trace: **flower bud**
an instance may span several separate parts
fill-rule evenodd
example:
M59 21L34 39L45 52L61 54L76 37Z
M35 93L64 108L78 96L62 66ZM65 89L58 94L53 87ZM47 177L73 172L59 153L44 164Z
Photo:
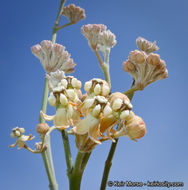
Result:
M131 51L129 56L129 60L134 63L141 64L144 62L145 62L145 58L144 53L137 50L133 51Z
M135 115L133 116L128 119L127 118L127 122L125 119L125 123L127 135L130 139L135 140L140 138L144 136L146 132L146 127L144 122L142 118L138 116Z
M44 135L48 132L50 128L47 123L40 123L38 124L36 129L39 134Z
M87 81L89 82L86 82L84 86L84 90L87 92L89 92L90 88L91 90L92 85L92 81Z
M68 103L68 101L65 95L61 93L60 96L60 103L64 106L66 106Z
M66 88L67 88L67 85L68 83L66 79L62 79L61 82L62 85Z
M96 106L95 107L92 112L93 116L98 117L99 114L101 110L101 105L100 104Z
M101 86L98 84L97 84L94 89L94 91L95 95L99 95L101 92Z
M54 92L51 92L49 98L48 96L48 101L51 106L55 106L56 104L56 98L53 93Z
M117 110L121 108L123 101L119 98L118 98L113 102L112 107L112 109L116 111Z

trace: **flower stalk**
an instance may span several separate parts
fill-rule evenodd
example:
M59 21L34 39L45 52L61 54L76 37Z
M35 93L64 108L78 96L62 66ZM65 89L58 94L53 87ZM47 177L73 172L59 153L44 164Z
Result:
M41 153L42 155L42 156L49 182L49 186L50 190L58 190L58 185L56 181L55 173L53 163L52 155L51 150L50 139L50 135L46 135L45 139L45 143L47 146L47 150ZM55 43L57 35L57 31L56 27L58 26L61 15L65 1L66 0L61 0L61 1L57 17L53 28L52 35L52 43ZM47 106L48 92L48 82L47 78L45 78L45 82L44 87L43 96L41 110L42 111L45 113L46 113ZM40 114L39 121L41 123L45 122L44 121Z

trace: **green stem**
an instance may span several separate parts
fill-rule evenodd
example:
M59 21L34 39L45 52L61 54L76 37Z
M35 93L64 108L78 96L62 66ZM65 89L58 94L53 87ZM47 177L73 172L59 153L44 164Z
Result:
M107 52L104 58L104 64L99 53L97 50L93 49L94 53L95 53L100 66L104 74L105 79L108 83L111 89L110 71L109 73L109 53L111 52Z
M86 165L88 160L90 156L90 153L83 153L78 151L75 161L74 167L69 177L69 190L80 190L82 176Z
M73 164L72 159L70 148L68 136L67 132L64 130L61 131L63 141L65 156L67 168L67 176L69 177L71 173L73 168Z
M64 25L56 27L56 29L57 31L71 25L75 23L69 22L71 23L68 23Z
M52 43L55 43L57 35L57 30L58 32L57 28L59 24L60 19L63 9L65 2L65 0L61 0L61 1L58 14L54 25L53 27L52 36Z
M118 142L119 139L117 137L116 141L111 144L111 146L108 156L106 160L104 169L103 173L103 177L102 178L100 190L105 190L106 188L106 186L109 174L112 164L113 157L117 146ZM130 100L132 100L133 96L134 96L134 92L129 92L127 95Z
M110 170L112 165L112 161L116 148L117 144L119 139L115 139L117 140L111 144L111 146L107 159L105 163L105 167L104 168L102 180L100 190L104 190L106 189L106 185L108 178Z
M51 149L50 139L50 135L46 135L45 139L45 143L47 146L47 150L41 153L45 167L49 182L49 186L50 190L58 190L58 185L56 181L55 173L54 169L52 156ZM62 12L65 1L66 0L61 0L60 6L56 20L53 28L52 35L52 43L55 43L57 35L57 32L56 27L58 26L59 22ZM43 113L46 113L47 106L48 90L48 82L46 78L45 77L45 82L43 96L41 111L43 111ZM40 123L46 122L45 121L40 115L39 120Z

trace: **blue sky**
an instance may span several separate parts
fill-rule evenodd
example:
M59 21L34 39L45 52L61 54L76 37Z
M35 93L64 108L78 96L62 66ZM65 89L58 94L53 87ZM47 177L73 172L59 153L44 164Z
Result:
M119 142L113 162L109 180L120 180L145 181L149 180L170 181L182 181L186 185L181 190L188 189L188 153L187 149L188 143L188 126L187 122L188 92L187 78L188 74L188 36L188 27L187 23L188 17L188 2L184 0L141 0L125 0L111 1L105 0L85 1L67 0L67 4L74 3L86 9L87 18L75 25L60 31L57 38L57 43L63 44L71 54L77 64L74 76L84 82L94 77L103 77L96 58L80 31L82 25L90 23L103 23L115 34L118 42L111 52L110 60L112 91L125 91L131 84L131 77L122 70L122 62L126 60L130 51L136 49L135 40L139 35L152 41L156 40L160 49L157 53L166 61L169 74L169 78L155 83L149 86L143 91L137 92L133 100L134 112L143 118L147 126L147 135L136 143L127 138L122 137ZM41 0L26 1L21 0L17 1L1 1L0 11L1 25L0 35L1 39L0 68L1 104L0 114L1 122L1 136L0 189L13 190L20 190L47 189L48 183L41 157L40 155L34 155L24 150L8 149L8 145L14 142L9 135L13 127L17 125L25 128L26 132L37 136L35 141L39 140L35 130L38 121L45 73L38 60L31 54L30 47L42 41L51 39L51 30L57 14L59 1ZM99 189L105 160L112 142L108 141L97 147L93 152L84 174L81 189L85 190L89 189L94 190ZM68 181L66 177L66 168L61 137L60 133L52 133L52 145L57 179L61 190L68 189ZM73 157L76 153L74 138L70 137ZM54 113L54 109L48 108L48 114ZM61 23L67 23L66 18ZM157 190L162 188L154 188Z

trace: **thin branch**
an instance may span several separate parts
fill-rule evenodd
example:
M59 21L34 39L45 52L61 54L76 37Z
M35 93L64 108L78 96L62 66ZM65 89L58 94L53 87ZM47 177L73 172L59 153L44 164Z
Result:
M66 27L74 24L74 23L71 22L64 25L55 27L57 28L56 29L57 31Z

